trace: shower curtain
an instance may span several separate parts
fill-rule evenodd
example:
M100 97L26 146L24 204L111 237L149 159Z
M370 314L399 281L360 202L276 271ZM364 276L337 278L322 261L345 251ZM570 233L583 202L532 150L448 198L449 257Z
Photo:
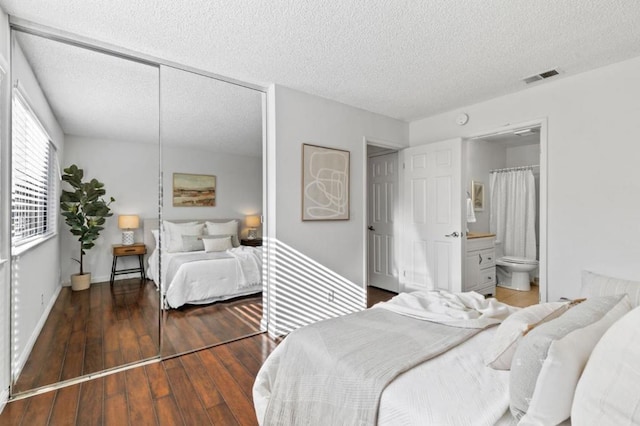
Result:
M535 226L536 212L535 181L531 169L519 169L521 170L492 171L490 175L490 231L496 235L496 240L502 242L505 256L513 256L536 259L536 245Z

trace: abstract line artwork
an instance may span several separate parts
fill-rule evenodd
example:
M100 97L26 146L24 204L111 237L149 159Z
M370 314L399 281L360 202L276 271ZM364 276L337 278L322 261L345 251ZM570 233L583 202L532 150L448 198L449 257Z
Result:
M302 156L302 221L332 220L349 220L349 174L350 152L348 151L317 146L303 143Z
M188 174L180 173L173 173L173 207L210 207L215 206L216 190L216 177L211 175Z

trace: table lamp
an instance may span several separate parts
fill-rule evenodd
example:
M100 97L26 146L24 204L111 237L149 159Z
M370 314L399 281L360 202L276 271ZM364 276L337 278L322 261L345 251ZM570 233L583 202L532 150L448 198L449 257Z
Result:
M124 230L122 233L122 245L130 245L134 244L134 233L133 229L137 229L139 226L139 217L136 215L120 215L118 218L118 227Z
M261 220L260 216L252 215L246 217L246 224L249 229L247 238L250 240L256 239L257 237L257 229L260 225L261 224Z

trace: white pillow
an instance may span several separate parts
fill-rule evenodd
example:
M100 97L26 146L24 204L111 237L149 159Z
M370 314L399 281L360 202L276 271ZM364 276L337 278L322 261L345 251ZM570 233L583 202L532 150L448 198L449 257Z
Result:
M627 280L601 275L587 271L583 271L582 278L581 297L590 297L611 295L620 294L628 294L631 305L635 308L640 305L640 281L635 281Z
M151 230L151 233L154 239L155 247L157 247L159 242L159 230L157 229L153 229L155 230Z
M484 361L487 366L497 370L509 370L511 365L512 359L518 344L522 338L531 328L540 324L551 320L559 316L567 310L570 302L553 302L534 305L522 309L512 314L502 322L496 331L489 346L484 351Z
M222 223L210 222L208 221L206 222L207 234L213 236L231 236L231 239L233 247L238 247L240 244L237 233L238 231L238 220L231 220L231 221Z
M203 239L205 252L215 252L224 251L233 248L230 235L225 237L217 238L211 238Z
M182 239L182 235L202 235L204 228L204 224L198 224L197 222L177 223L167 221L163 221L164 236L166 240L164 247L167 252L179 252L183 250Z
M199 251L203 251L204 249L203 237L199 235L181 235L182 243L182 251L185 252Z
M570 417L574 393L581 374L593 349L608 328L631 309L627 294L621 295L591 298L569 310L561 316L534 329L525 336L517 347L511 366L509 391L511 412L519 421L518 425L556 425Z
M640 424L640 392L638 388L640 381L640 370L637 365L640 358L640 306L627 314L610 327L600 340L594 349L577 386L571 413L573 425L625 425Z

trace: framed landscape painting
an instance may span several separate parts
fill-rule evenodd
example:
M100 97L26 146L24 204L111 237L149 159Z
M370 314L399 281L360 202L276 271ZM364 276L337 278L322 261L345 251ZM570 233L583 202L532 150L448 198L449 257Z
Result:
M303 143L302 150L302 221L349 220L350 151L322 147Z
M173 207L211 207L215 206L216 192L216 176L196 174L173 173Z

